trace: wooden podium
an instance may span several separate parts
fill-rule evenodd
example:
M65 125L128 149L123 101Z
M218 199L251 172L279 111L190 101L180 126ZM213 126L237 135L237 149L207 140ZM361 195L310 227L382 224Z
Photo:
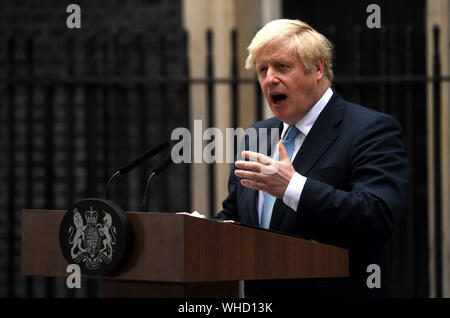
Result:
M226 223L179 214L126 212L134 230L134 242L130 257L114 272L107 276L95 277L103 280L104 297L238 297L238 280L336 277L348 277L348 250L340 248L231 223ZM68 264L60 250L59 241L59 229L61 221L66 211L58 210L23 210L22 214L21 269L24 276L67 277L66 268Z

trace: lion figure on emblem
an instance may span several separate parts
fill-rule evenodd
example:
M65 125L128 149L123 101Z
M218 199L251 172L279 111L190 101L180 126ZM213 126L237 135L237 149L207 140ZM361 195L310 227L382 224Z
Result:
M76 208L74 209L73 210L73 219L75 227L75 228L71 226L69 229L69 235L72 235L75 230L75 233L72 239L69 236L69 244L72 244L71 253L72 258L75 258L83 252L86 250L82 247L82 243L84 239L84 229L85 227L83 223L83 219L81 215ZM75 254L75 250L78 246L78 252L76 253Z
M99 231L103 234L104 238L103 241L103 245L104 247L100 250L100 254L106 251L106 254L109 259L112 255L112 251L113 251L112 245L116 245L116 239L115 237L116 231L115 227L112 226L112 219L111 215L103 211L105 215L103 219L104 222L99 229Z

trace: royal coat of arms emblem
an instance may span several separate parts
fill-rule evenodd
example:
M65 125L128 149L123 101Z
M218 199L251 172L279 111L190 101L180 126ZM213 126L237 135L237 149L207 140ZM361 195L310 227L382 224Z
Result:
M101 275L111 271L118 263L127 250L127 246L131 241L131 227L125 214L115 205L110 201L98 199L85 199L76 204L71 211L67 212L61 224L60 233L60 242L61 248L65 257L70 264L77 263L85 274L96 275Z
M87 224L84 226L83 218L80 212L75 207L73 210L73 224L69 229L69 244L71 244L71 255L76 263L85 262L88 269L99 269L101 262L110 263L114 252L114 247L116 243L116 228L112 224L112 218L110 214L104 211L100 212L103 214L102 222L98 222L98 216L99 214L91 205L90 209L84 212Z

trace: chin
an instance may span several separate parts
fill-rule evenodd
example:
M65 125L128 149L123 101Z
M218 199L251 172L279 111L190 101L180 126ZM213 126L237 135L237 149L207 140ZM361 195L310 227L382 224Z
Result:
M287 118L283 116L279 116L275 115L275 117L284 123L289 124L287 125L292 125L296 123L296 121L293 121L288 118Z
M281 121L290 125L294 124L298 121L292 118L294 117L293 114L290 114L286 111L289 109L282 109L278 110L274 107L272 108L271 106L271 110L275 117Z
M272 112L276 118L285 123L290 124L291 124L292 120L291 116L284 114L281 112L273 111L272 109ZM294 124L296 123L295 121Z

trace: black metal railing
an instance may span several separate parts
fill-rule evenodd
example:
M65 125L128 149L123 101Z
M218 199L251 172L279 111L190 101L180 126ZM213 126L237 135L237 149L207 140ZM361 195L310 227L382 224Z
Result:
M232 125L239 128L239 107L253 107L256 120L263 119L263 98L256 78L239 78L238 35L234 30L230 35L231 50L230 77L217 79L214 72L213 33L209 30L206 34L206 78L189 78L186 32L173 36L134 34L93 34L62 38L57 41L34 34L13 34L0 38L0 45L5 48L0 74L1 133L0 148L2 187L6 191L0 195L1 246L0 279L5 287L0 287L0 296L44 296L77 297L102 295L97 282L90 282L87 291L68 291L63 281L52 279L23 278L20 274L20 212L22 208L68 209L73 202L84 197L100 195L111 172L150 145L168 137L173 129L180 126L190 128L189 91L191 85L203 85L207 96L208 127L214 127L216 84L230 84ZM428 270L427 221L427 191L426 86L433 83L434 119L434 158L435 202L435 232L436 294L441 295L441 238L440 155L439 122L441 105L440 90L442 83L450 80L440 75L439 30L434 28L434 76L413 72L415 63L412 46L415 31L409 26L404 33L405 48L404 69L403 73L390 73L389 30L380 33L378 64L379 73L364 73L365 55L362 30L354 27L355 46L353 52L354 62L348 75L336 74L333 86L347 99L393 115L398 118L403 127L411 165L408 210L400 228L394 235L391 252L395 294L401 295L410 288L428 288L417 278L424 276L423 269ZM151 211L174 211L191 209L190 192L192 185L188 166L180 165L165 173L155 191ZM128 211L137 208L151 162L111 188L111 197ZM208 171L209 189L208 199L210 212L215 212L216 177L212 163ZM250 84L254 86L255 105L239 105L240 87ZM330 28L330 39L336 32L336 28Z
M72 203L82 198L100 195L110 173L148 147L170 137L170 131L179 126L189 127L187 68L187 56L176 52L186 52L186 33L179 33L176 40L163 35L145 36L141 34L92 34L77 37L55 38L44 35L15 34L0 38L0 44L6 53L0 60L4 72L0 74L0 91L4 93L0 99L2 133L0 146L2 185L5 190L0 195L0 243L0 295L12 297L56 296L60 297L101 296L101 291L98 282L88 280L82 291L68 291L62 279L23 278L20 274L20 213L22 208L69 209ZM151 209L162 212L185 210L190 207L189 184L189 166L177 165L164 173L157 181L160 185L154 189ZM148 172L166 153L112 185L111 197L127 210L137 210ZM171 81L170 76L183 78L183 81Z

